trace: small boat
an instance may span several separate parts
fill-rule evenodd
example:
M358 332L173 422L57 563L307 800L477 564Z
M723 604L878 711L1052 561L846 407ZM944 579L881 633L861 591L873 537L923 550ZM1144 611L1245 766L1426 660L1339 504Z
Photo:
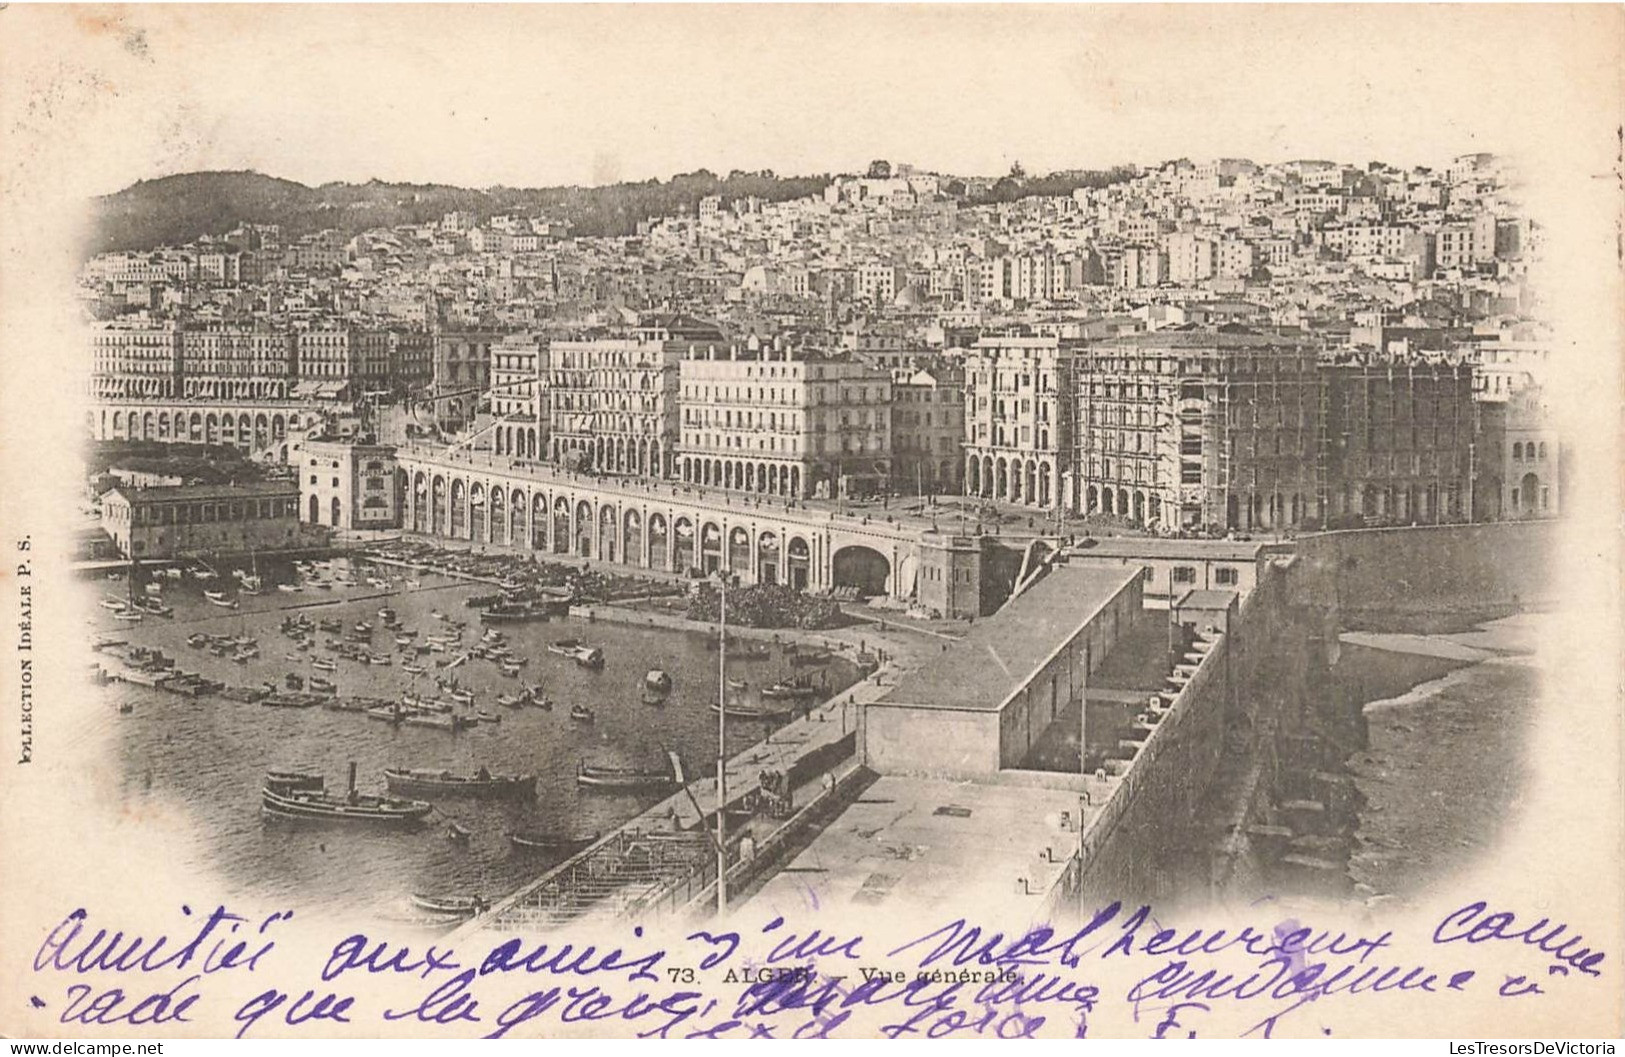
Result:
M470 725L473 721L452 715L434 714L416 712L406 714L403 725L445 730L455 734Z
M359 621L354 624L353 629L357 634L366 635L370 635L373 630L373 625L365 621Z
M602 650L574 639L557 640L548 646L549 652L571 658L580 666L595 669L603 668L605 662Z
M471 918L487 909L483 900L475 896L434 896L422 894L412 894L411 901L419 909L435 914L461 918Z
M324 658L316 658L311 661L311 667L317 671L334 672L338 669L335 661Z
M421 581L413 578L407 578L404 582L404 586L409 589L414 590L421 588Z
M280 583L276 585L278 591L290 593L302 592L303 588L302 585L295 583Z
M646 673L644 684L645 689L658 693L667 693L673 688L673 679L667 671L655 669Z
M240 607L240 602L236 599L226 599L223 592L205 592L205 598L209 603L223 608L236 609Z
M375 666L389 666L393 664L393 658L386 653L374 653L369 655L368 659L368 663Z
M266 814L281 818L405 827L415 825L431 812L433 806L429 802L358 793L355 787L356 764L351 763L348 791L342 796L327 793L322 778L313 775L268 773L262 791L262 809Z
M365 715L370 718L392 723L400 723L408 713L396 705L372 707L364 710Z
M819 696L824 691L803 676L787 680L782 680L763 688L760 695L765 699L790 700L794 701L805 700Z
M503 798L526 798L535 796L536 774L494 774L483 768L471 775L460 775L444 770L389 768L384 772L387 785L391 792L405 795L429 797L442 796L471 797L488 799Z
M477 722L494 724L502 722L502 716L497 713L488 712L483 710L477 710L473 713L473 717Z
M530 706L546 711L552 711L554 703L550 697L544 694L533 695L528 702Z
M342 632L343 628L342 622L335 618L326 618L318 621L318 628L324 632L336 634Z
M426 669L419 665L408 663L403 663L400 667L403 672L414 676L425 674Z
M730 677L726 681L728 689L735 692L742 692L746 690L749 685L748 681L734 679Z
M140 612L132 610L122 610L113 613L114 619L130 622L139 622L144 618Z
M408 647L412 645L412 637L407 634L399 634L394 637L394 643L399 647Z
M115 612L122 611L127 608L127 603L122 599L114 598L110 596L99 601L98 604L104 608Z
M261 700L261 704L269 707L292 708L308 708L313 707L321 703L322 695L297 692L283 692L279 691L268 695Z
M572 721L587 723L592 723L596 720L593 710L579 703L571 706L569 717Z
M632 768L590 765L583 760L578 767L577 784L583 787L609 789L636 789L659 788L675 784L676 778L669 770L649 771Z
M466 844L470 841L472 834L470 830L458 822L452 821L447 824L446 837L449 842Z
M329 694L337 692L337 686L334 682L318 677L312 676L309 681L310 690L316 693L325 693Z
M502 673L507 676L516 678L520 675L521 669L520 663L513 661L502 661L499 667Z
M145 614L172 618L174 611L172 607L164 605L157 598L147 598L136 601L136 608Z
M475 698L475 693L471 690L460 688L452 688L447 691L448 696L455 702L466 705L472 704Z
M201 633L195 633L188 636L186 640L189 646L200 649L209 644L209 636Z
M437 610L432 610L430 614L431 618L442 621L447 619L446 615L442 612Z
M515 849L545 851L561 853L574 853L596 842L602 835L597 831L586 834L576 835L558 834L535 831L527 831L510 834L509 840Z
M708 706L712 712L724 712L726 716L732 718L765 720L785 717L793 714L791 706L776 706L765 703L761 705L747 705L736 702L730 702L725 709L719 706L715 701Z

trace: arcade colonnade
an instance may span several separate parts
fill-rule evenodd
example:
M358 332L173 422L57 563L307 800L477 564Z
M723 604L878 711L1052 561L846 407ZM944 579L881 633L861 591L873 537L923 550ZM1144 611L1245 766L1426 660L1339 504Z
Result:
M283 441L319 420L319 414L310 408L292 405L284 407L178 404L126 406L99 405L86 412L89 432L95 440L124 440L203 443L235 447L246 452L253 452Z
M801 590L823 591L837 584L837 567L860 569L878 586L891 587L900 558L912 569L913 559L902 554L905 540L865 539L862 544L840 539L816 512L799 521L744 507L718 509L658 493L667 489L658 485L646 492L626 492L404 459L401 465L402 527L411 532L481 545L504 546L570 558L587 558L643 569L682 573L690 569L737 575L742 583L783 583Z

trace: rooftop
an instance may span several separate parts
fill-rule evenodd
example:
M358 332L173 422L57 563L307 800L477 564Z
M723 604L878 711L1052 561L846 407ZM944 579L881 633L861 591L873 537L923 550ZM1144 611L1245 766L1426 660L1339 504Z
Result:
M1031 787L975 784L885 775L819 833L813 842L751 897L751 904L784 914L819 907L857 912L882 906L891 913L904 904L918 909L996 901L1002 906L1023 898L1018 879L1026 876L1032 893L1046 893L1056 884L1079 840L1076 824L1080 801L1077 792ZM1062 830L1061 813L1070 813L1072 829ZM1057 862L1046 861L1045 848L1055 849Z
M931 664L909 674L872 706L905 705L974 711L997 711L1012 693L1036 673L1048 658L1140 574L1138 569L1058 564L1010 607L977 623L969 633Z
M1107 557L1124 558L1254 561L1263 549L1274 545L1273 541L1218 539L1188 539L1144 536L1140 537L1095 537L1092 545L1073 547L1070 553L1079 558Z
M1174 604L1175 608L1189 609L1218 610L1228 609L1236 600L1238 596L1237 592L1232 590L1206 589L1192 589L1179 597Z
M164 502L198 499L212 499L297 496L300 489L296 480L274 480L211 484L200 484L135 488L122 485L113 487L105 495L117 493L129 501Z

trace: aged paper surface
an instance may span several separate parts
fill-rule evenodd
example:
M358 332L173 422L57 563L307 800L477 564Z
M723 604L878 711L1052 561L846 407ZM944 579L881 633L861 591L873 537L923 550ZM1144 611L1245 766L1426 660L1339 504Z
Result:
M0 805L0 1034L21 1038L634 1036L1599 1038L1622 1033L1621 728L1618 602L1622 26L1619 6L143 7L0 8L0 570L6 613ZM716 701L723 702L730 809L715 830ZM827 402L838 447L790 447ZM717 828L729 863L728 915L714 917ZM163 454L177 439L217 446L183 466ZM451 797L448 775L491 797Z

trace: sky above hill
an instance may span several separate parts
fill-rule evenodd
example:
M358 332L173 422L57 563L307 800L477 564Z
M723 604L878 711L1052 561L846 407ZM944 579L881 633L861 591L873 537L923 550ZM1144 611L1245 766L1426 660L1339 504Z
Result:
M597 183L665 176L702 167L804 173L856 171L878 156L960 174L1001 175L1018 159L1029 172L1221 156L1276 160L1304 157L1437 165L1462 152L1555 147L1553 121L1594 97L1598 71L1577 63L1573 46L1591 15L1547 4L1497 8L1459 6L1099 7L656 5L587 7L250 5L19 9L3 13L11 27L12 127L30 131L64 114L73 116L77 180L87 193L108 193L141 178L205 169L251 169L308 183L374 179L480 186ZM32 35L52 48L18 47Z

